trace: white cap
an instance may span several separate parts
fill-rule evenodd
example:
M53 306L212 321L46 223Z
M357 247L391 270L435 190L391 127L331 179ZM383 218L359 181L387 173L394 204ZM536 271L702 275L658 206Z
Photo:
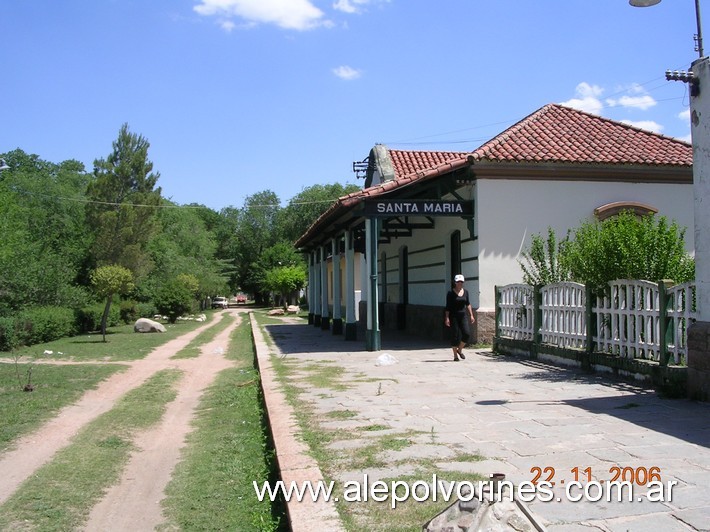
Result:
M464 282L465 280L463 275L461 274L456 274L454 278L454 282Z

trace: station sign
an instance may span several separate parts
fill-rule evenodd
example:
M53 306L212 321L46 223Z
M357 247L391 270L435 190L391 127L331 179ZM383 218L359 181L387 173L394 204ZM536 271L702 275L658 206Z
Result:
M473 201L438 200L390 199L385 199L381 200L366 200L364 203L364 215L370 217L418 216L473 216Z

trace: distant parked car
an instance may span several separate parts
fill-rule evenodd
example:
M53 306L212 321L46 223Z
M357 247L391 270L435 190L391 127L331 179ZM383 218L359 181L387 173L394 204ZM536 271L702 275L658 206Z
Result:
M247 300L247 296L244 294L239 294L236 296L236 300L238 304L246 304Z
M228 302L227 298L223 297L219 296L221 297L215 297L212 301L212 305L210 306L214 309L216 308L227 309L228 307Z

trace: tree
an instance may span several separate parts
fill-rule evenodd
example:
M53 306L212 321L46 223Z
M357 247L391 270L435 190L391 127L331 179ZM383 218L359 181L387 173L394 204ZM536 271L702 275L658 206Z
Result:
M224 263L228 268L228 284L231 292L236 292L240 286L240 270L239 265L243 262L241 254L242 252L239 243L238 231L240 216L240 210L233 207L228 207L221 210L219 214L219 223L214 226L213 232L216 238L217 246L215 257Z
M353 184L343 185L335 182L335 184L315 185L305 188L290 200L288 204L279 214L279 223L281 230L281 237L290 242L294 242L307 231L307 230L337 199L350 193L360 191L361 188Z
M99 265L114 264L121 265L131 270L138 279L144 276L150 269L146 246L157 230L157 208L161 203L161 189L155 187L159 177L159 173L153 173L153 164L148 159L149 142L143 137L129 131L128 125L124 124L120 130L117 140L113 142L113 152L105 159L97 159L94 163L94 178L88 187L87 220L95 235L92 250L95 262Z
M565 257L565 247L568 243L568 237L558 243L553 228L548 228L548 237L546 241L538 234L532 236L530 248L521 254L523 259L518 261L523 271L523 282L533 285L544 285L570 280L570 270Z
M92 272L90 277L92 286L99 297L104 298L106 302L101 322L101 329L103 341L106 342L106 325L114 295L119 294L124 294L133 289L133 276L129 269L116 265L101 266Z
M292 266L304 263L304 257L289 243L285 241L280 241L265 249L259 258L258 263L260 270L265 271L282 266Z
M599 222L586 222L574 232L574 237L566 251L566 258L573 278L591 286L596 290L604 289L609 281L617 279L641 279L653 281L671 279L679 283L688 281L694 278L694 261L685 251L684 240L685 230L680 228L675 221L669 224L665 217L658 217L651 215L640 217L631 212L623 212L618 215Z
M548 238L546 244L539 235L534 236L529 250L523 253L524 262L520 262L525 282L533 284L545 284L568 279L588 285L597 293L604 291L609 281L620 279L641 279L657 282L667 278L679 283L690 281L694 278L694 260L685 252L684 239L685 230L680 228L675 221L669 224L666 218L649 215L640 217L631 212L624 212L603 221L585 222L562 241L557 244L553 231L548 228Z
M279 293L283 296L301 288L305 285L305 265L304 258L301 254L297 252L293 245L285 241L281 241L266 249L263 252L254 266L253 271L259 276L261 289L265 291L271 291ZM294 288L289 288L290 280L298 280L298 275L294 274L293 268L301 269L304 273L303 283ZM292 268L283 272L284 268ZM280 272L276 274L273 272Z
M89 178L81 162L70 160L57 164L46 161L17 149L2 155L10 168L2 171L0 178L0 235L0 316L31 305L76 307L87 298L86 290L78 285L88 285L88 271L87 266L89 235L84 217L85 191Z
M161 209L159 214L160 229L147 245L151 261L155 266L141 287L141 297L145 299L155 299L155 295L166 282L182 274L188 274L197 279L198 285L195 294L204 297L227 291L227 282L231 267L215 257L217 243L214 233L208 230L198 209L175 206Z
M270 247L280 239L277 224L277 215L280 209L278 195L268 190L247 197L238 217L235 235L237 243L238 263L237 285L243 290L254 294L256 302L261 304L261 283L263 273L258 271L258 262L264 250Z
M306 280L306 271L304 265L293 265L289 266L283 266L271 269L267 271L263 280L263 286L266 290L275 292L280 294L284 307L288 304L289 295L305 286Z
M193 303L195 300L195 295L191 288L193 284L189 279L180 276L170 280L162 286L157 295L156 307L160 313L167 316L169 323L175 323L179 317L188 313L192 310Z

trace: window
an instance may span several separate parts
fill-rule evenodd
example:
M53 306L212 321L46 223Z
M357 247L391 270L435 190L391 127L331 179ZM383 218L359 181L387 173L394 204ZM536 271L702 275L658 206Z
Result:
M632 212L638 216L644 216L650 214L656 214L659 210L651 206L636 202L621 201L606 204L594 209L594 214L599 221L602 221L613 216L617 215L621 212L626 211Z

